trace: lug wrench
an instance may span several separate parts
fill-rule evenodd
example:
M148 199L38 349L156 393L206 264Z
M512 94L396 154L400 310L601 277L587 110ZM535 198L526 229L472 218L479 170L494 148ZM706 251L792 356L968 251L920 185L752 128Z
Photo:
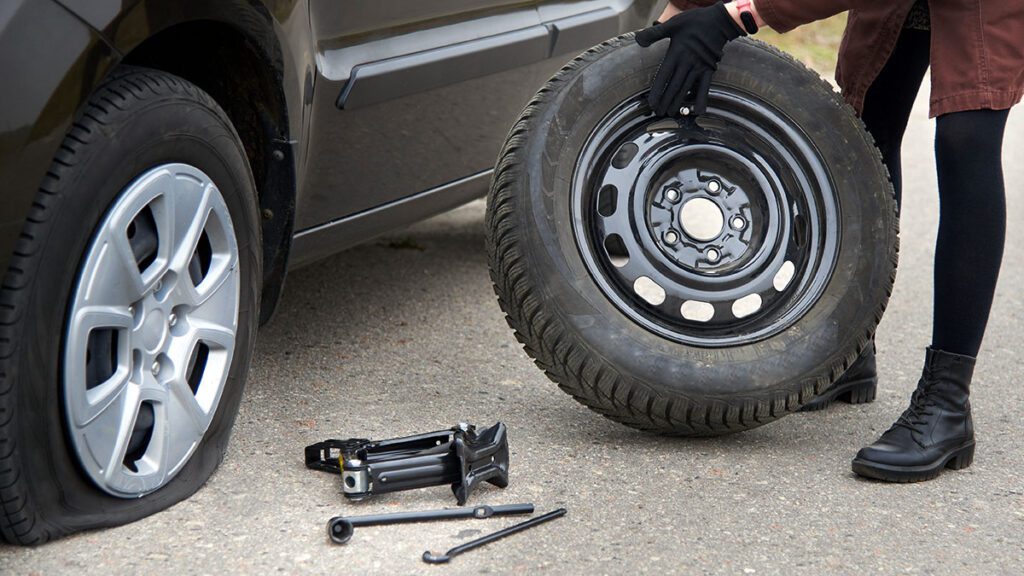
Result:
M433 564L447 563L453 557L518 532L520 532L545 522L564 516L568 512L563 507L548 513L523 522L450 549L444 555L434 555L429 550L424 552L422 557L425 562Z
M535 506L531 503L517 504L490 506L485 505L472 507L426 511L345 517L340 516L332 518L328 523L328 534L331 540L338 544L344 544L350 540L356 526L383 525L464 518L473 518L482 519L494 516L521 514L531 514Z

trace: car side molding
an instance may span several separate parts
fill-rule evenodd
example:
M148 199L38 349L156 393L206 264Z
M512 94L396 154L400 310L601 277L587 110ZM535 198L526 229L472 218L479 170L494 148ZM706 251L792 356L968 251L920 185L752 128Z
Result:
M581 51L618 34L620 12L608 7L523 28L409 54L353 66L351 75L338 96L336 104L339 109L352 110L499 72L524 66L556 56Z

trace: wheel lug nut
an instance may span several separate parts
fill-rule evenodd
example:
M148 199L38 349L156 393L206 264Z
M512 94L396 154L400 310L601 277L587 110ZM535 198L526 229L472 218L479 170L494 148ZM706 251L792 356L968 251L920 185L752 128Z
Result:
M741 217L735 217L732 221L732 225L734 229L739 230L743 229L746 224L745 220Z
M160 292L162 288L162 281L158 281L155 285L153 289L154 293Z
M681 196L679 190L674 188L670 188L665 191L665 197L668 201L673 203L678 202Z
M153 375L156 376L159 374L160 370L160 364L158 361L154 361L153 366L152 364L151 370Z
M707 185L707 189L713 193L718 192L721 188L721 184L716 180L711 180Z
M718 261L720 257L720 253L716 249L712 249L707 251L706 256L707 260L713 263Z
M681 116L688 116L691 112L690 108L688 106L684 106L680 108L679 112Z
M176 314L172 313L168 315L168 323L169 327L173 327L175 326L177 322L177 318Z
M663 238L666 244L672 245L676 244L679 240L679 236L675 231L669 230L664 233Z

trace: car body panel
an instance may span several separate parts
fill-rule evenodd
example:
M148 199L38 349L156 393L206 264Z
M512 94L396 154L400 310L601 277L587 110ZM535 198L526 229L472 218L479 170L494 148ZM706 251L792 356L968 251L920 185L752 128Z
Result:
M295 228L299 234L379 206L451 184L490 168L512 122L532 95L568 57L618 33L644 24L653 12L656 1L498 2L437 1L419 10L422 22L406 16L398 27L381 29L369 22L357 27L344 24L351 3L315 0L311 5L312 28L317 32L317 74L308 145L317 152L309 156L305 184L299 191ZM377 11L378 24L396 26L396 17ZM336 26L321 23L325 18Z

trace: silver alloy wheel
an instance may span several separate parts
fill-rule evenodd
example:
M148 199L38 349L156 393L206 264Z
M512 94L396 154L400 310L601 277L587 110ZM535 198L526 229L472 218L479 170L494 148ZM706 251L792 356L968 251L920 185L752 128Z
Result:
M141 497L162 487L184 466L204 435L215 413L229 372L234 349L240 301L238 246L227 205L211 178L197 168L183 164L165 164L138 176L115 200L85 253L68 316L63 368L63 392L66 424L78 459L95 484L109 494L124 498Z

